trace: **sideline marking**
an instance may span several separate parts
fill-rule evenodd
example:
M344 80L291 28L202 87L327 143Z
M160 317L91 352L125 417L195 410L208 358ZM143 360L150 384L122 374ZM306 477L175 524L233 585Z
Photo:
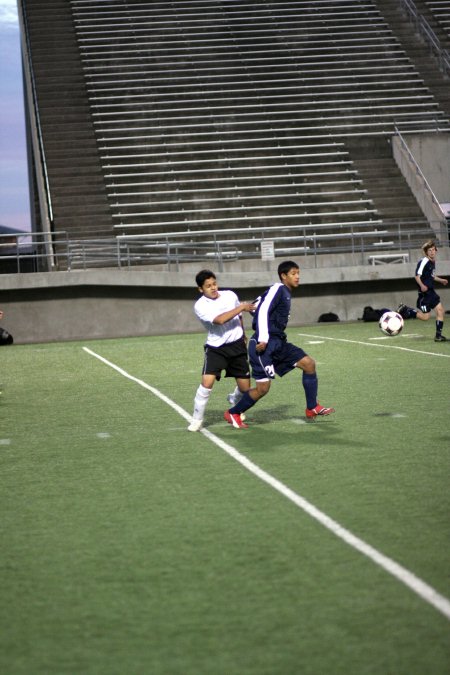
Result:
M422 354L442 357L446 358L450 358L450 354L445 354L430 352L393 345L380 344L375 342L366 342L348 339L321 336L309 334L298 333L298 335L302 337L321 338L324 340L329 340L362 345L366 346L386 348L395 349L410 352ZM386 339L390 339L389 337Z
M218 437L207 429L201 429L201 433L212 442L223 450L251 473L284 496L346 543L360 552L400 581L428 603L433 606L446 617L450 620L450 601L425 582L411 572L383 554L342 526L316 507L240 453L233 447ZM148 390L171 407L189 422L193 419L185 410L157 389L130 374L121 368L87 347L83 347L84 351L115 370L120 374Z

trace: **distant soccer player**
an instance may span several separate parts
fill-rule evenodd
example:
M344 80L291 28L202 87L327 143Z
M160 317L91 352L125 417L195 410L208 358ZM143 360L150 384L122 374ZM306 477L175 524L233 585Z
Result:
M242 312L249 312L255 310L255 305L248 302L240 302L236 294L230 290L219 291L215 274L209 270L202 270L196 276L196 283L201 296L195 304L194 309L196 315L206 329L208 333L204 350L205 355L201 383L195 393L193 419L188 428L189 431L199 431L202 427L205 409L215 381L220 380L222 371L225 371L225 377L234 377L236 381L236 389L229 397L229 401L236 402L250 387L250 371L247 354L247 349L242 316Z
M303 370L302 382L306 398L306 417L311 418L328 415L334 412L334 408L327 408L320 405L317 400L318 382L314 360L302 349L288 342L285 332L289 317L291 302L291 292L298 287L300 275L299 266L293 261L284 261L278 267L278 274L280 282L273 285L258 299L253 321L254 334L249 342L249 356L252 369L252 375L256 382L256 386L245 393L238 403L224 413L224 419L236 428L245 428L249 426L243 422L241 415L250 408L261 398L267 394L276 374L281 377L295 368Z
M417 309L400 304L397 311L406 319L415 318L426 321L430 318L432 309L435 311L436 321L436 325L435 342L444 342L448 340L442 335L445 311L439 296L434 289L435 280L445 286L448 284L448 280L437 276L435 272L435 262L437 251L436 241L430 240L424 243L422 249L425 255L418 261L415 272L415 278L418 288L418 297L416 305Z

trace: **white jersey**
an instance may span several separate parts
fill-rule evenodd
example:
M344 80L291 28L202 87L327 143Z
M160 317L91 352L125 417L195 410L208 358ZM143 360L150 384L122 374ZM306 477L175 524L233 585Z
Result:
M194 305L194 312L205 328L208 332L206 343L211 346L216 347L239 340L243 336L243 331L239 315L221 325L212 322L218 316L239 306L239 300L236 294L230 290L219 290L219 298L213 299L208 298L203 295Z

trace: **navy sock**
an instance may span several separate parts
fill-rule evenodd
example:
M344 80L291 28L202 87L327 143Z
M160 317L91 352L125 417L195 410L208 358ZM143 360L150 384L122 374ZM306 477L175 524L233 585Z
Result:
M302 378L302 382L305 392L307 408L312 410L317 404L318 379L316 373L312 374L308 374L303 372Z
M441 335L442 333L443 327L443 323L445 322L437 320L436 323L436 335Z
M229 412L233 414L239 414L246 411L250 408L255 405L256 401L254 401L248 393L249 392L245 392L242 397L237 404L229 409Z
M417 309L416 309L409 307L408 307L406 311L406 317L404 318L411 319L416 319L417 317Z

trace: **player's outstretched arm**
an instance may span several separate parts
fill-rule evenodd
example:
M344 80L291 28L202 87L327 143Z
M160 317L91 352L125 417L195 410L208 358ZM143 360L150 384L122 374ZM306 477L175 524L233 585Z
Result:
M214 318L213 323L221 325L241 314L243 312L250 312L255 311L256 307L257 306L250 302L241 302L238 306L228 311L221 314Z

